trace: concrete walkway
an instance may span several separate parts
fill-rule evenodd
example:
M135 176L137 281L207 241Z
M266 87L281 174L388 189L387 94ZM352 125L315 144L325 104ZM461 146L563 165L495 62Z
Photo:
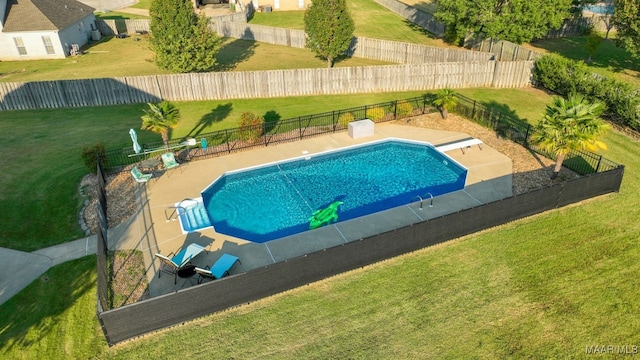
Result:
M0 248L0 306L25 288L50 268L65 262L87 256L96 254L96 236L94 235L88 237L70 242L34 251L30 253L4 248Z

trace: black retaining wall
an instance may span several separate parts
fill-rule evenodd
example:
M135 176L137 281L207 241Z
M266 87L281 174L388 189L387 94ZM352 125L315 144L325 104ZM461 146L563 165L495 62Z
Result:
M619 191L625 167L621 166L616 169L591 175L472 208L381 234L311 253L307 255L210 282L98 314L109 345L232 307L253 301L360 267L525 217L607 193Z

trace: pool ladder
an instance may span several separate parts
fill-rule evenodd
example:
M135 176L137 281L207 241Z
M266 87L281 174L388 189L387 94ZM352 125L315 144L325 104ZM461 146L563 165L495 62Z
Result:
M186 198L181 201L175 206L171 206L166 208L165 210L165 214L166 222L173 221L177 219L182 215L186 214L187 210L186 209L182 204L183 202L188 201L192 201L197 203L197 200L190 198Z
M412 201L417 198L420 201L419 210L423 210L423 202L425 199L421 196L417 196L412 199ZM424 195L424 197L429 196L430 200L429 207L433 207L433 202L434 198L432 194L430 193L428 193Z

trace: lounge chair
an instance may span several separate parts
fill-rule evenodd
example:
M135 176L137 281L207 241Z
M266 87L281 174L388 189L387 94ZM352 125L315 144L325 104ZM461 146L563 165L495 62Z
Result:
M131 173L135 181L139 183L145 183L149 181L152 177L154 175L150 174L145 174L141 172L138 168L139 167L134 167L131 169Z
M158 274L160 278L162 272L174 275L174 284L178 283L177 282L178 271L188 265L190 265L190 261L202 252L206 252L206 248L198 244L192 243L178 252L177 254L170 253L168 257L158 253L154 255L162 261L162 265Z
M203 268L196 267L195 270L199 276L198 283L200 283L205 279L209 279L213 280L222 278L229 275L229 272L236 262L241 263L238 257L228 254L223 254L211 267L207 266L203 269Z
M168 152L161 155L161 158L165 168L166 169L168 170L179 166L179 164L175 159L174 155L172 152Z

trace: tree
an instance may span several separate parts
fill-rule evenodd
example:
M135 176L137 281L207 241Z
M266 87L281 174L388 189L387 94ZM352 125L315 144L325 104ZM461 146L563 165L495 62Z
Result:
M148 103L149 108L143 110L145 114L141 116L142 122L141 130L149 130L153 132L161 134L164 145L168 148L168 139L169 141L168 133L170 128L175 128L180 120L180 113L178 108L177 108L171 103L167 101L163 101L157 104Z
M613 23L617 31L616 41L618 45L624 47L626 51L630 53L635 58L640 59L640 0L614 0L614 6Z
M445 38L452 43L461 44L467 35L471 34L514 42L519 44L545 36L550 29L561 27L562 23L570 14L572 0L512 0L508 1L500 0L437 0L437 10L435 14L436 19L446 24Z
M542 149L556 156L556 162L551 179L556 178L561 170L563 161L568 153L573 150L582 150L586 149L594 151L600 148L606 150L606 145L597 139L610 127L599 118L605 108L604 102L590 102L581 95L571 94L567 99L558 96L554 96L551 104L547 105L544 117L539 121L531 138Z
M587 36L585 45L588 53L588 58L585 62L589 63L592 61L592 57L601 45L602 39L598 34L592 31L591 31L589 35Z
M155 52L155 62L161 68L180 73L212 71L216 64L216 54L220 48L222 40L209 26L208 19L203 15L195 15L191 0L153 0L149 12L151 18L150 25L151 36L150 41L152 48Z
M346 0L312 0L311 6L306 10L304 15L305 29L307 36L306 47L310 49L320 57L327 60L328 67L332 67L336 58L344 54L351 44L355 27L354 21L351 16L347 8Z
M443 119L446 119L448 115L448 111L453 110L457 104L457 98L454 91L450 89L442 89L436 93L436 95L432 102L433 105L437 107L440 111Z

